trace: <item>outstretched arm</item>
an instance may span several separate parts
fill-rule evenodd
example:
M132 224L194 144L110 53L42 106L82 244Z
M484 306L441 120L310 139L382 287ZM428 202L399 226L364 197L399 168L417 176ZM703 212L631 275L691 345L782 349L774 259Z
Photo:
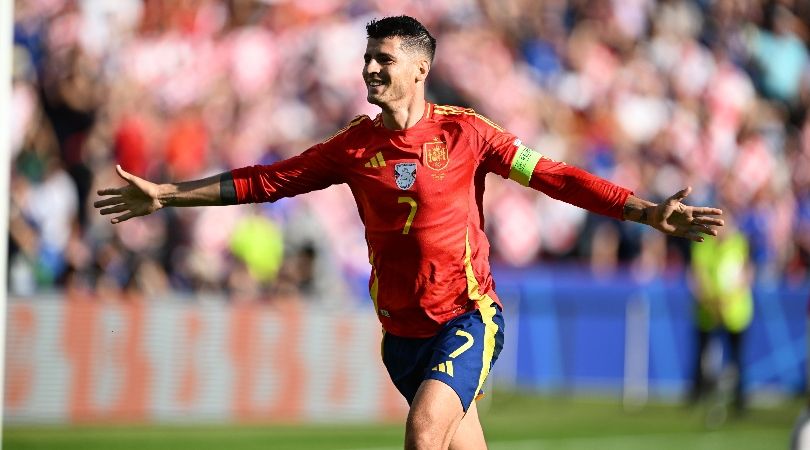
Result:
M466 116L477 132L479 148L483 149L481 156L483 169L545 193L551 197L599 214L618 219L630 220L649 225L665 233L699 242L704 240L703 234L717 236L716 227L723 227L723 221L715 216L723 215L718 208L688 206L680 202L691 193L691 187L685 188L658 204L634 196L631 191L578 168L548 158L526 146L516 136L504 131L487 119L469 112Z
M691 187L687 187L671 196L659 205L632 195L628 197L623 210L623 218L648 225L668 234L689 239L696 242L702 242L705 235L717 236L717 228L723 226L723 220L714 216L722 216L722 210L709 207L695 207L686 205L681 202L691 193Z
M119 214L110 221L114 224L136 217L150 214L164 207L170 206L181 207L227 205L236 203L236 197L233 180L229 172L198 180L178 183L160 184L153 183L124 171L120 166L116 166L117 173L128 185L118 188L107 188L98 190L98 195L106 198L94 202L94 208L101 208L101 215Z
M325 188L331 185L345 182L340 169L345 166L343 158L349 131L360 129L352 127L371 121L367 116L359 116L347 126L324 142L313 146L297 156L268 165L260 165L244 167L203 179L178 183L156 184L126 172L120 166L116 166L117 173L128 185L118 188L99 189L98 195L107 197L93 203L95 208L101 208L101 215L120 214L110 221L114 224L136 217L150 214L166 206L182 207L228 205L240 203L272 202L285 197L289 197Z

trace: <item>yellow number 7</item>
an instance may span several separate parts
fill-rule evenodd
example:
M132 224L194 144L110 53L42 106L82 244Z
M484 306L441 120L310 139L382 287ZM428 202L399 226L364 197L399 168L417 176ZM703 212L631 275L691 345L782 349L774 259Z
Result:
M408 234L418 207L417 202L413 198L409 197L398 197L398 203L407 203L410 205L411 209L404 226L402 234Z

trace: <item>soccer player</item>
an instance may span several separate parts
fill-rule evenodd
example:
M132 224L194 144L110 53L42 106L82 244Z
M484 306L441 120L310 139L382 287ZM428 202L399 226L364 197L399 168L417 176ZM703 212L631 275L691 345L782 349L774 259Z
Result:
M488 261L489 246L483 230L482 201L485 174L492 172L572 204L603 215L647 224L668 234L701 241L722 225L720 209L688 206L682 203L691 188L681 190L659 205L636 197L631 192L579 169L547 158L524 145L519 139L470 109L432 104L425 101L425 82L432 65L436 41L416 19L399 15L369 22L363 73L368 101L383 110L374 118L359 116L336 134L295 157L266 166L244 167L205 179L171 184L155 184L116 168L126 187L101 189L97 194L107 197L94 203L102 214L115 214L114 224L170 206L180 207L274 201L345 182L350 187L365 229L371 266L370 294L383 330L383 361L393 382L410 404L405 433L405 449L486 449L486 445L474 402L502 347L504 330L500 302L494 291Z

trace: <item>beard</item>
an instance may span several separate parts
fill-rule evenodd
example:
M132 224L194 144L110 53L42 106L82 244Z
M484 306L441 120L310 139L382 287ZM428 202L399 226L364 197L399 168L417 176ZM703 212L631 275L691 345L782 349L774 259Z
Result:
M367 87L367 101L371 104L378 106L386 110L386 105L391 105L400 101L408 97L405 89L389 81L378 87Z

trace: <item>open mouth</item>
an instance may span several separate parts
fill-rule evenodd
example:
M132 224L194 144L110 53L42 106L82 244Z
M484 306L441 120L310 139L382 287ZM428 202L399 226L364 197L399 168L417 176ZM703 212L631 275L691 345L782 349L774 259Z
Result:
M366 83L368 87L379 87L383 85L384 84L382 81L378 80L368 80Z

